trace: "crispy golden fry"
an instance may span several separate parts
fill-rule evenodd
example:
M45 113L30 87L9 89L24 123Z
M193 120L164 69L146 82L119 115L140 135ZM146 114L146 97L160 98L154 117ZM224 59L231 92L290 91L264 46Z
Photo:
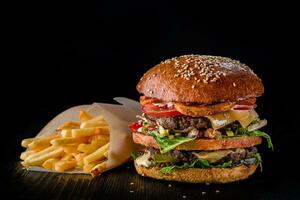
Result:
M21 160L25 160L27 157L33 153L35 152L29 151L24 151L26 152L22 152L20 156L20 157Z
M38 138L26 138L28 139L23 139L21 143L21 146L25 148L29 147L28 146L28 144L29 144Z
M77 153L78 144L68 144L63 146L64 150L65 153L69 154L73 153Z
M81 123L80 128L86 128L97 127L108 126L108 125L105 121L101 120L100 122L100 120L96 121L92 119L93 120L91 120Z
M50 146L50 141L55 138L57 138L60 136L56 134L56 135L47 136L43 137L40 137L28 144L28 148L31 150L41 147L45 147L44 148L48 146Z
M81 122L84 122L89 120L92 119L92 116L88 113L85 111L80 111L79 116Z
M60 133L63 138L70 137L72 137L72 131L71 130L73 129L63 129L63 131L62 129Z
M63 149L63 147L57 147L53 149L51 150L53 151L44 151L44 150L35 154L28 156L26 160L25 158L25 163L30 166L38 166L42 165L42 163L48 159L52 158L56 158L62 156L64 154ZM51 148L50 146L49 148ZM39 155L36 155L37 154Z
M104 154L109 148L109 143L107 143L107 144L101 147L94 152L85 157L84 158L84 164L87 164L97 160L101 160L101 159L105 158L104 155Z
M21 161L21 165L26 168L30 167L29 166L29 165L24 162L26 161Z
M26 151L21 153L20 158L21 160L25 160L28 156L35 154L40 151L46 148L42 147L41 147L33 150L28 150Z
M73 153L67 153L69 154L65 154L61 159L62 160L74 160L75 159L73 155L71 154Z
M59 148L60 147L51 146L49 147L48 147L40 151L35 153L28 156L27 159L30 158L39 156L43 154L48 153Z
M64 129L75 129L80 127L80 122L76 122L71 121L67 122L66 122L55 130L60 131Z
M55 163L55 170L58 171L64 171L72 169L76 167L76 162L77 164L76 160L61 160Z
M104 154L105 157L108 158L108 152L107 150Z
M88 154L86 153L79 153L75 155L72 156L74 156L76 161L77 161L77 165L82 168L84 164L83 162L83 158Z
M83 166L83 171L86 173L90 173L90 172L92 169L96 164L95 162L91 163L85 164Z
M95 117L90 119L90 120L85 121L81 123L80 128L96 127L101 126L108 126L108 124L105 120L104 117L100 115L100 116Z
M77 150L84 153L88 153L89 154L93 152L97 149L96 147L89 144L81 143L80 145L79 143Z
M55 163L56 163L60 160L57 158L51 158L45 161L44 162L42 165L42 167L46 169L53 170L55 169Z
M94 177L100 174L106 170L107 168L107 160L105 160L100 163L96 165L92 168L90 172L92 175Z
M57 138L50 141L51 144L55 146L63 145L72 144L80 143L84 143L88 141L88 138L87 137L83 137L77 138L70 137L66 138Z
M72 129L72 137L76 138L81 137L85 137L92 136L98 134L109 134L109 130L107 126L103 127L92 128L76 129Z
M92 137L90 143L91 141L91 145L97 148L98 148L108 143L109 141L109 135L96 135Z
M21 163L24 167L35 166L41 166L46 169L60 171L64 171L73 169L77 167L87 173L91 173L94 177L107 169L107 163L109 144L109 126L102 116L93 117L85 111L80 111L80 122L76 122L70 121L65 123L56 130L57 134L49 136L24 139L21 143L22 146L29 149L20 155Z

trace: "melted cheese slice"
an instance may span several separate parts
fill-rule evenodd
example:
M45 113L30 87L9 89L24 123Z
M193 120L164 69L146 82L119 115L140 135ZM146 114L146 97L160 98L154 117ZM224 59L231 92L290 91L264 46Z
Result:
M258 117L258 115L254 109L249 109L251 110L231 110L213 115L207 116L206 117L210 119L212 126L214 129L218 129L223 127L235 121L239 121L239 122L243 128L247 127L252 121Z
M218 150L216 151L202 151L197 153L195 152L192 153L198 158L207 160L210 163L214 163L218 161L234 151L230 150Z

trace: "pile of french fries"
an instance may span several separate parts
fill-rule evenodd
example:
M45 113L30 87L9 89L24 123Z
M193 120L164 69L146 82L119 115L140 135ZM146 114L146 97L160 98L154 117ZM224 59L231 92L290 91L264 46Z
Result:
M76 122L71 121L65 123L56 129L55 133L49 136L45 136L33 138L24 139L21 144L24 147L28 149L20 155L23 167L38 166L51 170L60 171L62 172L75 169L82 170L86 173L90 173L92 176L96 176L102 173L107 168L107 162L109 146L109 127L103 116L92 117L90 114L84 111L80 111L79 115L80 121Z

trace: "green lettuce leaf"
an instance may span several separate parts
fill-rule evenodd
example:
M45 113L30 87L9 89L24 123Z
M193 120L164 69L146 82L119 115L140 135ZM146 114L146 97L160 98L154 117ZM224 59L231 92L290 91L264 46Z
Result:
M256 160L260 167L260 171L262 172L263 170L262 163L262 159L260 154L258 152L255 156Z
M268 144L268 148L272 149L274 152L274 147L272 143L271 137L266 133L258 130L253 131L249 131L246 129L241 127L237 129L237 134L233 135L221 136L224 138L229 138L240 137L245 135L250 136L257 136L262 137L266 139Z
M189 142L196 139L196 137L192 138L185 137L179 136L175 136L175 138L171 139L168 138L170 137L161 137L158 132L154 131L153 130L150 134L153 136L157 143L160 149L161 154L162 153L165 153L173 149L181 144L188 142Z
M173 166L169 166L161 168L160 171L162 173L166 174L171 173L171 171L175 168L177 167L174 165Z
M229 161L228 161L218 165L213 166L215 167L222 168L232 167L232 163L233 164L231 160Z
M249 130L246 134L250 136L258 136L262 137L266 139L268 144L268 148L271 148L274 152L274 147L272 143L271 137L266 133L258 130L254 130L256 131L251 131L250 133Z
M131 154L132 159L135 160L138 156L138 152L132 151Z

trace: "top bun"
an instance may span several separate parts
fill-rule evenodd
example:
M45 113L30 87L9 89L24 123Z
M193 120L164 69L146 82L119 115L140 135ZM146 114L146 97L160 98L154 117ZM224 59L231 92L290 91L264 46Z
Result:
M194 103L209 104L228 101L232 102L259 96L263 95L264 89L262 82L254 72L246 65L226 57L202 55L186 55L166 60L155 66L145 73L136 87L139 93L141 93L148 97L160 99L164 101L168 101L190 103Z

